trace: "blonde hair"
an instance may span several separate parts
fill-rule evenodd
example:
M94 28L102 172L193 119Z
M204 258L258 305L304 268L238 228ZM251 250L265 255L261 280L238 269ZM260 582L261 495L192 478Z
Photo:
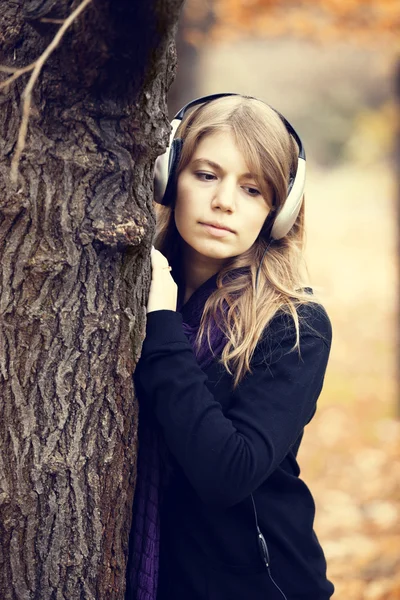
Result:
M200 140L208 135L223 130L232 132L251 172L257 174L257 182L271 210L259 236L250 249L238 256L229 259L217 275L217 289L207 297L195 343L198 350L205 335L210 346L210 334L212 323L217 323L227 339L220 361L229 373L234 376L234 388L250 370L250 363L258 342L267 326L279 311L292 316L297 337L292 350L299 349L300 334L298 306L316 300L304 290L303 276L304 270L303 252L304 240L304 202L294 225L286 236L270 245L263 260L262 256L269 244L268 239L275 215L286 200L290 176L294 176L297 166L298 148L279 116L273 109L259 100L242 96L228 96L200 105L184 118L175 135L184 141L176 174L176 178L189 163ZM169 207L156 205L157 223L155 245L168 259L173 266L178 260L180 237L175 225L173 209ZM257 288L256 273L262 259Z

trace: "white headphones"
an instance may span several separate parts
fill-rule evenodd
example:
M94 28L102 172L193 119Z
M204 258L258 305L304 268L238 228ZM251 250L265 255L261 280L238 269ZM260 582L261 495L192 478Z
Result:
M170 144L166 152L161 156L157 158L154 174L154 178L156 202L166 206L171 206L174 200L176 185L175 176L183 143L182 138L175 138L176 131L187 111L195 105L209 102L222 97L240 95L235 93L221 93L198 98L186 104L175 116L171 123L172 129L170 137ZM276 240L283 238L290 230L294 224L298 215L303 201L306 173L306 155L300 138L295 130L282 114L272 107L267 105L279 115L287 130L297 142L299 149L297 169L294 177L290 178L288 186L288 196L276 216L271 230L270 237Z

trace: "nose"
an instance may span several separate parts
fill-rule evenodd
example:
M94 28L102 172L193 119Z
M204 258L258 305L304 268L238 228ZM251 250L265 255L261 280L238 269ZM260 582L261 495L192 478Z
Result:
M212 201L212 208L218 208L226 212L234 212L235 208L235 197L236 187L234 182L228 179L224 179L219 182L214 194Z

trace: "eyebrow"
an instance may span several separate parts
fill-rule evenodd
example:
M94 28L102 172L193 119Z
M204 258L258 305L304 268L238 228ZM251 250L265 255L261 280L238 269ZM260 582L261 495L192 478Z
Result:
M203 163L207 164L216 170L220 172L223 172L224 170L219 164L205 158L199 158L192 161L192 164L195 165L199 163ZM241 175L243 177L252 179L256 181L257 181L257 179L255 175L249 172L248 172Z

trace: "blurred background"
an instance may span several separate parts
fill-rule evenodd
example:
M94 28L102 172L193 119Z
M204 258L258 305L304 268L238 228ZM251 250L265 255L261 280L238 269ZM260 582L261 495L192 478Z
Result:
M308 179L306 191L307 229L307 258L311 280L328 311L333 324L334 341L325 384L316 416L307 428L299 458L303 477L313 492L317 506L316 530L328 560L328 575L337 588L334 598L346 600L400 600L400 487L399 296L400 185L397 172L400 164L400 0L187 0L177 34L178 72L169 99L171 117L183 104L198 96L227 90L257 96L283 112L301 136L307 152Z

